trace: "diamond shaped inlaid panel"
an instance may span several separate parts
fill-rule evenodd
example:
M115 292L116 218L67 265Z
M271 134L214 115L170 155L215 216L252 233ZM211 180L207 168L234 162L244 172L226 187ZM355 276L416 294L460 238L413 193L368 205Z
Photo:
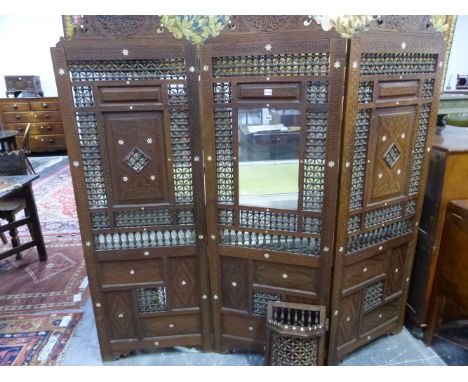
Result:
M174 258L169 260L169 279L171 284L168 292L172 308L189 308L198 306L197 299L198 301L198 285L195 278L198 269L197 260L195 257L186 257L182 258Z
M398 148L395 144L392 144L388 150L383 157L386 163L389 167L389 168L393 168L395 164L398 160L400 158L401 154Z
M150 162L150 158L142 151L138 148L135 147L124 159L123 161L131 168L138 173L142 171L145 166Z

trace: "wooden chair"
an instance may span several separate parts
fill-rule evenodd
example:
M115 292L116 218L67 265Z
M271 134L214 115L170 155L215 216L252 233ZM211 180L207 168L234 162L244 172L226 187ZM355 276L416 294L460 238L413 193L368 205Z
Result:
M26 197L23 193L15 194L0 201L0 218L7 220L8 224L15 223L17 214L23 210L25 214L25 224L27 225L33 240L37 240L38 232L38 225L42 242L42 236L38 219L31 218ZM27 125L24 136L21 148L15 152L11 152L5 155L3 159L3 164L0 168L0 175L21 175L36 174L33 168L27 157L29 150L29 136L30 124ZM17 228L13 226L9 231L12 247L16 248L20 246L20 241ZM3 231L0 231L0 236L3 243L7 245L8 241ZM21 259L22 255L19 251L16 255L17 260ZM38 216L35 212L33 215Z

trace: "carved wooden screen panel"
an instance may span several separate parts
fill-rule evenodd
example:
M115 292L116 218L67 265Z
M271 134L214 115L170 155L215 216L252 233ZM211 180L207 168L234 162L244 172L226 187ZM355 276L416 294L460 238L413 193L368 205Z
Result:
M343 145L342 170L337 231L329 357L329 363L334 363L353 350L384 334L401 330L414 251L426 175L427 159L436 120L444 47L443 37L431 28L428 18L423 16L405 17L388 17L372 23L368 32L359 33L351 39L348 74Z
M202 73L201 77L207 195L208 238L215 344L217 351L245 349L263 350L265 339L265 322L266 308L269 301L297 302L328 305L329 291L339 162L341 106L344 85L345 41L333 32L325 33L304 17L265 17L235 16L221 36L200 47ZM286 167L280 176L294 178L288 184L297 191L297 196L282 205L267 192L258 194L251 190L263 182L262 174L267 174L279 183L280 179L270 173L271 168L259 167L293 147L298 151L286 157L284 163L297 163L297 167ZM249 184L248 167L256 168L253 179ZM269 184L269 191L280 186Z
M197 84L199 78L188 68L197 64L195 48L182 42L170 43L171 37L166 35L164 40L140 40L130 34L130 38L116 40L107 36L106 20L113 25L112 37L119 33L119 24L112 17L103 21L89 17L90 35L60 43L52 52L58 89L64 113L69 154L89 278L102 355L105 360L139 348L154 348L180 345L210 348L210 327L207 301L201 297L209 292L203 243L196 238L204 228L202 171L198 158L200 154ZM148 24L149 17L144 18L132 26L137 29Z

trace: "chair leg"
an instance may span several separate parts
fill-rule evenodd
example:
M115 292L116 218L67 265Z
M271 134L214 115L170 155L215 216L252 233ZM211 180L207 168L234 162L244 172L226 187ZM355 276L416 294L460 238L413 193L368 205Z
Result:
M3 244L8 244L8 241L3 231L2 233L1 231L0 235L1 241L2 239Z
M20 240L18 236L18 232L17 228L13 228L9 230L9 231L11 238L12 247L15 248L19 246L20 244ZM6 216L7 222L11 223L15 222L15 215L16 214L12 213ZM22 254L17 252L16 257L17 261L22 259Z
M27 205L25 213L33 219L28 226L31 236L36 243L36 247L38 252L40 262L41 261L47 261L47 253L44 241L40 224L38 216L34 197L31 185L26 188L26 195L27 201L26 205Z

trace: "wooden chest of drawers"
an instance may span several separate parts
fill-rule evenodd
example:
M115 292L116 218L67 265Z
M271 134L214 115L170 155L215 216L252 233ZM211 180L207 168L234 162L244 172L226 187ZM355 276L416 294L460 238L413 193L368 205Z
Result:
M14 130L20 133L16 139L18 146L21 144L25 130L28 124L31 123L30 134L30 151L35 152L66 150L61 114L59 106L58 99L54 97L47 98L0 99L0 115L4 130Z

